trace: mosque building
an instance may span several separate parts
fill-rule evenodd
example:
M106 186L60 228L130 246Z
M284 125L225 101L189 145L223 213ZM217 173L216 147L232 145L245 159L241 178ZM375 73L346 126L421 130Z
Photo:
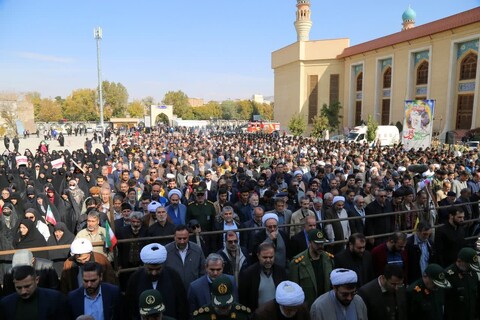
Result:
M310 0L297 0L297 8L295 26L297 33L297 42L273 52L272 57L272 67L274 71L274 91L275 99L274 118L287 128L290 118L299 112L310 125L315 115L319 115L322 105L341 102L342 128L351 128L367 120L369 114L381 125L403 123L405 100L435 99L435 109L433 130L444 138L447 131L470 129L480 127L479 93L480 75L478 56L480 33L480 7L415 27L416 13L410 6L402 15L403 25L399 32L351 46L348 38L328 40L309 40L309 33L312 26Z

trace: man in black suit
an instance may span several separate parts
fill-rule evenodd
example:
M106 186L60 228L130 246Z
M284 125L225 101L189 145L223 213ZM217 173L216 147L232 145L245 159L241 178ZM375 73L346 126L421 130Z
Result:
M406 294L403 277L403 270L400 266L391 264L386 264L383 274L369 282L360 288L358 292L367 307L368 319L371 320L382 320L387 319L406 320L407 318Z
M372 259L370 252L365 250L366 244L366 239L364 235L360 233L353 233L348 240L348 247L334 257L334 262L335 268L343 268L352 270L356 272L358 279L358 286L361 286L374 278Z
M121 295L119 287L117 286L106 283L102 283L102 266L94 262L87 262L83 268L82 281L83 279L83 286L76 289L68 294L68 304L71 317L74 319L81 315L90 315L97 319L120 319L121 315Z
M425 221L420 221L417 225L415 234L407 238L405 250L406 250L408 258L407 275L408 285L418 279L423 275L426 268L429 264L434 262L434 256L433 243L431 239L432 229L429 223Z
M316 220L315 216L307 216L305 220L305 222L303 230L293 236L291 239L292 256L294 256L301 252L306 250L308 247L309 242L308 239L307 235L308 231L309 231L316 228Z
M65 307L65 300L62 294L58 291L50 289L37 287L38 278L36 275L35 269L31 266L27 266L23 265L16 268L14 275L14 283L16 292L4 297L0 302L0 311L1 319L7 320L26 319L37 319L41 320L54 319L69 319Z
M131 275L126 290L125 298L128 302L128 319L137 320L141 319L138 313L139 308L138 304L139 298L142 292L148 289L157 289L162 295L166 309L165 316L170 316L179 319L188 319L187 296L185 288L181 279L177 272L173 269L165 265L167 254L165 247L157 243L153 243L143 247L140 253L140 258L144 264L144 268L140 268Z
M258 261L240 273L239 282L239 295L240 303L254 310L261 304L271 300L275 298L275 294L276 286L281 282L287 279L285 268L282 266L275 264L275 249L273 244L268 242L262 242L257 251ZM269 282L271 285L270 278L274 282L270 287ZM259 292L261 285L264 290Z

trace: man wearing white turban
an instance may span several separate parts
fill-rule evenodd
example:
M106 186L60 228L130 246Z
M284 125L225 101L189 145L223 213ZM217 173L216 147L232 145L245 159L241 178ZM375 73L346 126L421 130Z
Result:
M284 318L301 320L310 319L309 312L306 304L305 303L305 295L301 287L294 282L288 281L282 281L276 288L275 299L271 300L260 306L255 312L254 319L259 320L267 320L286 319Z
M143 247L140 253L140 257L145 266L139 269L132 274L129 280L126 290L126 301L129 301L128 307L129 319L140 320L138 301L142 292L149 289L155 289L160 292L164 300L163 302L166 308L164 315L179 319L188 319L188 310L185 306L187 299L186 290L180 277L175 270L165 265L167 254L165 247L157 243L153 243Z
M348 320L353 319L360 320L364 320L368 319L366 305L360 296L356 295L357 289L357 275L354 271L347 269L334 269L330 275L330 279L333 289L317 298L311 307L310 312L310 316L312 320Z
M180 202L183 196L180 190L176 189L169 190L168 196L169 204L166 208L168 216L171 218L172 222L175 226L182 225L186 225L186 215L187 207Z
M333 241L339 241L346 240L350 237L351 233L350 225L348 220L344 220L340 221L336 221L329 223L325 225L325 229L327 236L328 240ZM345 198L342 196L336 196L333 198L332 207L326 211L325 216L325 220L348 218L348 214L344 207L345 203ZM338 253L347 247L342 243L330 246L333 254Z

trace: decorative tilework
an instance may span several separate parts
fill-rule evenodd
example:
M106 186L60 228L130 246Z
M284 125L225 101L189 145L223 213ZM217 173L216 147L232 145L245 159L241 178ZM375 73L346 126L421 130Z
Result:
M427 86L423 86L421 87L417 87L416 90L416 95L426 95L427 93Z
M363 71L363 64L359 64L361 65L357 65L353 66L355 77L355 78L357 77L359 73Z
M381 61L382 67L382 71L384 71L387 67L391 67L392 63L392 59L390 58L382 60Z
M459 43L458 42L457 56L457 60L461 58L463 55L463 54L469 50L472 50L478 53L479 45L479 39L475 39L467 42Z
M465 83L459 83L458 90L460 92L465 92L474 91L475 89L475 82L469 82Z
M414 63L415 67L417 67L419 62L423 60L429 60L429 50L427 50L423 51L414 53L414 59L415 59Z
M382 97L390 97L391 93L391 90L389 89L383 89L382 95L383 93Z

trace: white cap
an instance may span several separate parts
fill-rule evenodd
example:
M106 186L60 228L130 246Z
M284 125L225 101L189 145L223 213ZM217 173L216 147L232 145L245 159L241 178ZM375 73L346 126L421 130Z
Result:
M71 255L89 253L93 251L93 247L91 242L87 239L83 238L78 238L73 241L71 245L70 252L71 250Z
M297 283L290 281L282 281L277 287L275 296L276 302L280 305L288 307L298 306L303 304L305 299L305 295L301 287Z
M32 252L26 249L20 249L22 250L17 250L13 256L12 261L12 268L19 266L25 266L23 265L32 266L33 255Z
M160 203L156 201L152 201L148 206L148 211L151 212L156 212L156 209L161 206L162 206L161 203Z
M164 263L167 257L167 253L166 248L162 245L157 243L153 243L143 247L140 253L140 257L143 263L148 264L160 264Z
M348 269L338 268L339 269L334 269L330 274L330 280L333 286L336 286L350 284L356 284L358 280L356 272Z
M333 199L333 204L334 204L339 201L345 202L345 197L341 196L335 196Z
M263 217L262 218L262 225L265 225L266 221L270 219L274 219L278 222L279 220L278 215L274 213L265 213Z
M176 194L179 198L182 198L182 194L180 190L176 189L171 189L173 190L170 190L168 194L168 198L170 199L172 195Z

